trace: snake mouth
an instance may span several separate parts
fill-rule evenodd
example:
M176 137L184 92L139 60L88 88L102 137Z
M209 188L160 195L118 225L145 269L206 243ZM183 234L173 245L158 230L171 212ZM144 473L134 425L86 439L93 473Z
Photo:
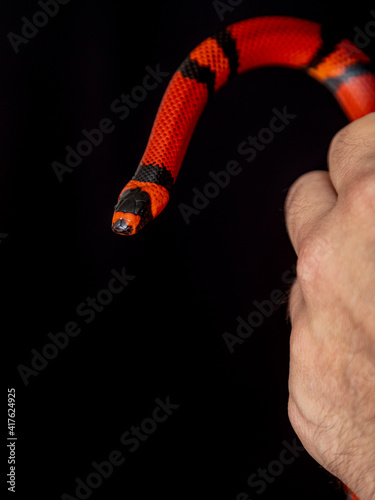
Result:
M141 216L131 213L127 213L116 211L114 214L112 222L112 231L118 234L123 235L133 235L138 231L141 220Z
M117 220L112 224L112 231L118 234L123 235L130 235L134 233L135 232L133 226L129 225L126 221L126 220L121 218Z

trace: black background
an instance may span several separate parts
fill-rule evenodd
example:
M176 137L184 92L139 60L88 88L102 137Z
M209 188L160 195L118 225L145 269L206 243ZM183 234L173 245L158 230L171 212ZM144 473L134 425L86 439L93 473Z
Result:
M6 36L10 32L21 33L22 15L31 18L39 8L36 2L2 0L1 9L1 106L0 233L9 234L0 245L2 300L2 335L6 340L7 384L16 389L17 455L16 470L17 498L61 498L63 492L75 496L75 477L85 479L92 470L91 462L106 460L112 450L120 450L127 459L89 498L112 499L187 498L235 500L240 491L247 492L251 498L344 498L335 481L304 452L260 495L246 484L249 476L279 457L285 440L292 444L295 435L287 418L289 331L285 303L231 354L223 341L223 332L235 333L237 316L247 317L254 307L251 301L267 299L274 288L288 289L280 277L296 260L285 229L283 207L287 189L301 173L325 167L330 138L348 122L333 97L323 87L302 73L280 68L260 69L236 79L220 91L208 105L197 127L167 209L137 236L124 239L110 230L113 207L119 193L139 164L168 77L122 122L111 110L111 102L141 83L148 65L172 74L188 53L203 39L227 25L246 18L267 15L290 15L323 23L332 39L343 29L353 39L355 26L363 27L370 18L369 7L363 3L245 0L220 20L211 0L124 2L114 0L72 1L16 54ZM95 129L102 118L110 118L117 128L60 184L50 164L55 160L64 162L66 144L75 147L82 138L82 129ZM181 202L191 205L194 187L201 189L210 180L209 171L220 171L232 158L239 161L244 170L187 226L177 208ZM76 321L83 331L25 386L18 371L19 364L31 367L32 349L41 350L48 341L47 334L61 332L68 321ZM274 107L281 110L284 106L298 117L249 165L237 152L238 143L268 125ZM121 434L151 415L157 398L167 398L180 407L132 454L120 442ZM120 271L125 265L126 273L137 277L88 324L76 313L77 305L107 286L113 269Z

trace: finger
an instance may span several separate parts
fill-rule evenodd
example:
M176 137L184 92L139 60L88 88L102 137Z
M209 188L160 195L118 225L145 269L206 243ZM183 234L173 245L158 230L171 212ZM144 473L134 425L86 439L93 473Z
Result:
M286 224L289 236L292 244L298 256L301 244L304 240L314 229L324 216L328 214L336 204L337 198L337 194L331 183L328 172L324 171L312 171L300 177L291 187L287 196L285 204Z
M332 183L339 195L346 193L348 189L359 179L371 175L375 177L375 113L371 113L363 117L354 121L339 131L335 136L331 142L328 154L328 166Z

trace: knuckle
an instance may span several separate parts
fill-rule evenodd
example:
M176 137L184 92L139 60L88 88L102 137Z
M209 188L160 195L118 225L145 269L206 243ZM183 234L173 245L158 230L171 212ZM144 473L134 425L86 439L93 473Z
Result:
M345 200L350 211L358 215L358 216L366 218L371 217L372 221L375 210L375 171L373 165L372 170L364 170L363 174L355 178L348 187L345 196Z
M337 132L331 142L328 155L329 163L334 162L332 163L340 162L338 163L350 164L350 162L355 161L365 156L373 156L375 153L375 146L373 138L375 134L375 113L371 113L362 118L352 122Z
M285 215L286 225L288 229L289 233L294 233L298 227L302 212L303 214L306 210L306 187L309 183L311 173L300 176L297 180L296 179L290 188L287 195L284 208L285 210Z
M333 250L331 244L321 235L309 235L301 244L297 264L297 278L303 293L307 293L311 291L315 292L322 289L322 286L326 279L330 269L329 258Z
M311 181L315 179L317 175L321 175L321 172L317 171L311 171L302 175L296 179L289 189L286 197L285 204L285 209L287 213L292 209L297 212L299 204L295 201L301 197L305 190L306 185L308 185Z
M285 201L285 213L290 214L292 207L293 207L295 198L300 186L300 179L297 179L290 187L287 194Z
M348 125L337 132L331 141L329 148L328 156L329 164L336 160L346 159L347 154L346 150L350 142L348 140L348 136L350 132Z

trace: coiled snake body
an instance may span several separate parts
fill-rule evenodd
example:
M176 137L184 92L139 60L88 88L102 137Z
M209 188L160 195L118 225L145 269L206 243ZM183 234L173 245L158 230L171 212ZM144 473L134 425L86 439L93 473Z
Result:
M282 66L302 70L326 86L333 94L350 121L375 111L375 75L366 67L371 61L351 40L343 39L332 47L324 45L321 25L312 21L280 16L268 16L245 20L231 25L200 43L186 58L172 77L161 102L144 154L134 175L120 193L113 217L112 228L114 232L124 235L134 235L148 222L160 214L167 204L192 134L199 118L207 102L230 78L256 68L267 66Z

